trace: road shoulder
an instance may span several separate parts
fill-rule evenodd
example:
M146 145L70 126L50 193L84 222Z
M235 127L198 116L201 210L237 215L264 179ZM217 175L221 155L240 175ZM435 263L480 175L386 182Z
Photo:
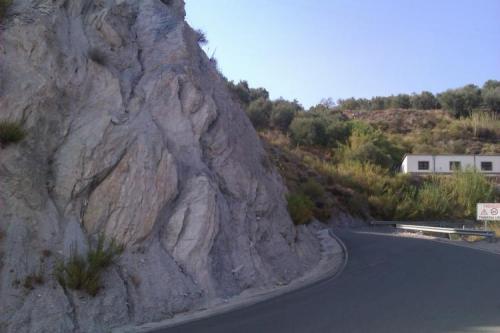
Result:
M465 240L452 240L445 238L404 231L399 231L393 228L387 229L390 227L375 227L378 229L370 229L375 233L381 233L391 235L396 237L413 238L431 240L439 243L456 246L464 247L479 251L500 255L500 242L498 241L490 242L487 240L467 241Z
M298 278L286 285L269 288L250 289L245 291L240 294L229 299L216 299L208 308L192 312L177 315L172 318L157 322L144 324L139 326L127 326L115 328L111 331L114 333L149 332L153 330L164 329L184 324L193 321L233 311L242 308L279 296L340 275L347 263L348 257L348 253L345 245L333 232L330 228L325 228L315 231L321 245L321 259L314 269L307 274Z

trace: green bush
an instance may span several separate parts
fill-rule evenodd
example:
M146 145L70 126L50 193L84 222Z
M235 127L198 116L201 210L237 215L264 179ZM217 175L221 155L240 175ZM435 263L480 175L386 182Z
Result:
M95 296L101 287L101 273L115 262L124 250L123 246L117 244L113 239L106 247L104 235L99 235L96 246L90 249L85 256L77 253L73 248L69 260L59 262L56 266L54 274L56 278L62 287L72 289L86 291L90 296Z
M9 6L12 4L12 0L0 0L0 23L5 16Z
M312 200L314 202L320 201L323 197L325 193L325 191L322 185L318 183L315 179L311 178L309 178L305 183L301 184L300 188L302 193Z
M337 147L341 145L346 143L351 133L351 127L349 122L343 121L331 121L326 127L325 132L326 130L326 135L328 139L328 146L333 147Z
M461 130L465 137L466 136L472 134L473 136L481 139L490 140L494 142L497 140L500 140L500 115L496 113L492 112L473 112L470 117L461 119L458 123L462 127ZM467 133L471 131L473 133Z
M314 203L305 195L301 194L294 193L287 196L288 206L288 210L291 217L295 225L299 225L304 224L310 221L313 216Z
M370 127L362 127L355 123L351 136L349 138L348 143L339 150L340 155L343 161L358 161L362 163L371 163L385 167L389 169L394 168L399 164L404 153L402 148L395 145L387 139L383 133Z
M437 219L474 218L476 211L476 204L479 202L489 202L495 200L494 188L492 184L485 176L477 172L470 170L462 172L456 172L451 177L440 176L436 176L429 179L422 185L419 188L411 187L406 190L398 204L395 214L395 218L426 219Z
M410 96L406 94L400 94L398 95L393 97L392 104L391 106L395 108L409 109L411 105Z
M427 91L423 91L422 93L418 94L414 94L410 97L411 107L415 109L423 110L427 110L436 109L440 106L437 99L432 93Z
M295 117L290 126L290 132L291 138L293 143L300 145L313 146L324 146L327 144L328 140L326 133L325 123L322 118L316 117Z
M22 127L19 123L15 122L5 121L0 121L0 145L4 146L13 143L17 143L25 138L26 134Z
M271 115L271 126L280 130L285 133L287 132L290 125L294 118L296 113L304 109L295 101L291 102L281 99L274 102L273 105Z
M439 101L443 108L451 112L457 118L470 115L473 109L477 108L482 102L481 97L481 90L476 86L471 84L462 88L456 89L451 89L444 92L438 95Z
M426 218L448 218L453 217L455 207L451 194L446 187L441 185L439 181L435 180L432 182L425 183L418 191L416 198L414 211L410 213L410 218L413 217L425 219Z
M206 36L206 34L203 30L199 29L195 31L196 39L199 45L203 46L207 44L208 44L208 40Z
M268 128L270 124L270 119L272 108L272 104L270 101L263 98L259 98L259 99L252 101L247 108L247 112L248 116L252 123L255 128L259 130L261 129Z
M489 108L491 110L495 112L500 113L500 87L496 87L496 88L487 89L483 89L482 95L485 106Z
M460 207L460 211L464 217L474 218L476 211L476 204L479 202L490 202L495 200L495 189L492 183L481 173L471 170L467 170L462 172L455 172L446 185L451 193L451 199Z

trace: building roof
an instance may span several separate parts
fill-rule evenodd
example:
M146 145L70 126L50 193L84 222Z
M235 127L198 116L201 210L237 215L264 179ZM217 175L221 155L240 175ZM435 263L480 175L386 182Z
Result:
M403 157L403 159L407 157L408 156L489 156L500 157L500 154L405 154Z
M429 156L433 157L442 156L476 156L482 157L480 156L491 157L500 157L500 154L405 154L402 159L402 163L408 156Z

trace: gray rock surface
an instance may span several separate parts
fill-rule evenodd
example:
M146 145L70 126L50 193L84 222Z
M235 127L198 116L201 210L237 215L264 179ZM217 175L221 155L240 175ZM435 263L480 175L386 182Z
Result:
M0 332L102 332L114 327L160 320L201 307L214 298L235 295L249 288L270 286L296 279L317 263L320 257L319 242L308 228L295 228L289 218L284 197L285 189L277 172L268 164L257 135L240 107L232 101L223 78L197 44L197 35L184 20L184 3L180 0L15 0L0 31L0 120L20 121L28 134L24 142L0 148ZM127 245L118 264L108 269L103 276L104 288L93 298L81 292L62 289L51 275L56 261L69 255L71 247L83 253L100 232ZM27 275L40 272L45 281L31 290L20 283Z

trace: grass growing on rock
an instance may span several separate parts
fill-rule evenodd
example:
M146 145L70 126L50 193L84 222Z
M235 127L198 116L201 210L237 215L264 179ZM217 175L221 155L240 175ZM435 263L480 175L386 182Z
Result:
M314 204L307 196L299 193L292 193L287 197L289 213L295 225L307 224L313 216L313 212Z
M26 134L20 123L8 121L0 121L0 145L3 146L10 144L19 142L25 138Z
M55 269L54 275L62 287L71 289L84 291L94 297L102 287L101 279L101 275L104 270L114 264L124 250L124 246L119 244L112 240L106 245L104 236L100 235L95 246L89 249L86 255L78 254L73 248L69 260L59 262Z
M0 0L0 24L2 20L5 17L7 10L12 3L12 0Z

